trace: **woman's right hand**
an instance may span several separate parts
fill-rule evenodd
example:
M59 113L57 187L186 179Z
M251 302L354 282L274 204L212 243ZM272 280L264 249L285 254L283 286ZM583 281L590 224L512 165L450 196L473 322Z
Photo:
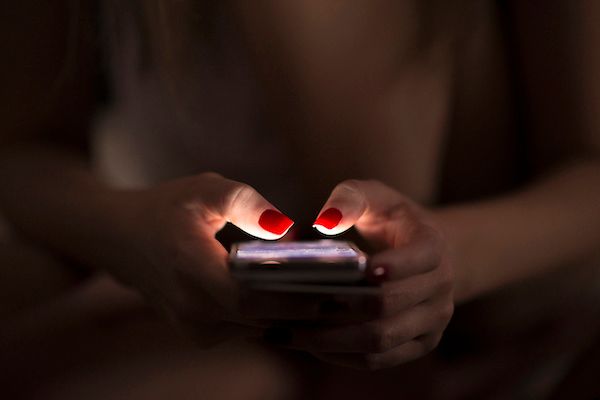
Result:
M123 268L121 273L113 270L121 280L137 289L155 306L162 311L173 321L187 330L201 343L210 344L233 335L244 335L261 334L262 330L242 318L238 312L238 290L228 270L226 249L215 239L215 235L228 221L255 237L266 239L280 239L294 223L280 212L249 185L233 181L211 172L199 175L170 181L146 190L131 192L128 197L127 216L121 223L125 227L127 246L131 246L119 263Z

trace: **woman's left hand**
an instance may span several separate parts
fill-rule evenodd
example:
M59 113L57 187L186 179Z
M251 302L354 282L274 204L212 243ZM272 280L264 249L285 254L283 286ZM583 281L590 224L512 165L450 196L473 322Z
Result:
M391 367L421 357L436 347L453 313L453 273L448 259L445 240L442 234L426 211L396 191L377 181L348 180L338 185L333 191L315 222L315 228L325 235L338 235L353 226L379 251L369 259L368 277L380 284L381 290L375 297L376 308L369 308L369 313L363 320L341 325L292 328L289 343L290 347L309 351L319 358L332 363L360 368L377 369Z

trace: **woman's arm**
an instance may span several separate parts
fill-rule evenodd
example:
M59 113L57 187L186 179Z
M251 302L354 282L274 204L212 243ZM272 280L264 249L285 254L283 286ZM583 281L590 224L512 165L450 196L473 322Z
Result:
M518 281L553 268L564 267L589 261L600 255L600 160L583 160L571 165L567 165L560 171L534 184L521 192L486 202L449 207L435 212L436 219L446 234L456 278L455 300L461 302L507 284Z
M6 6L2 20L3 38L14 38L5 42L1 75L4 83L0 102L2 106L0 136L0 209L3 215L20 233L60 252L85 261L91 257L81 257L89 238L96 243L102 233L92 231L104 226L98 222L107 221L107 215L102 215L107 189L89 172L87 147L88 129L95 106L95 78L98 63L92 9L87 3L63 1L51 6L40 5L36 2L26 1Z
M514 23L514 43L516 47L527 129L530 136L530 158L537 180L524 190L482 203L459 205L436 211L437 217L447 233L456 271L456 300L463 301L490 290L553 268L589 262L600 255L600 78L600 28L596 22L600 14L600 5L596 2L577 1L569 2L553 1L544 3L516 2L510 7Z
M69 194L65 186L75 187L69 176L76 172L83 175L87 169L87 131L95 104L94 76L97 71L96 42L90 2L59 1L48 5L32 1L3 4L0 16L0 33L2 37L0 72L0 194L0 228L6 228L4 221L10 219L12 232L0 231L0 290L4 295L0 307L0 318L6 317L29 306L51 299L80 280L81 275L71 268L59 242L65 241L58 237L66 232L76 235L77 219L69 217L63 205L69 204ZM58 231L50 226L47 221L50 216L63 225ZM87 207L82 198L77 208ZM51 237L51 241L45 241L43 237Z

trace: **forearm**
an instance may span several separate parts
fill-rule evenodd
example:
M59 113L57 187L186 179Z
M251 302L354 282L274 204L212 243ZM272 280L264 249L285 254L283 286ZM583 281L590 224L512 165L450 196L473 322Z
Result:
M551 176L533 184L524 190L504 197L480 203L453 206L437 210L436 217L446 233L456 273L456 301L461 302L512 282L518 281L553 268L584 262L598 255L600 251L600 161L596 159L571 165Z
M26 144L3 152L0 157L0 211L16 230L61 254L89 267L111 267L113 258L121 251L119 242L122 231L122 221L128 214L117 204L122 204L127 192L114 191L104 184L91 173L82 154L59 147L42 144ZM118 274L122 271L112 271Z

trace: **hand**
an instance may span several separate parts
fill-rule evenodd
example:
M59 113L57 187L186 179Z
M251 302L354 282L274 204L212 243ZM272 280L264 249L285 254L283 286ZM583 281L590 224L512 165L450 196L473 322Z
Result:
M321 324L311 327L276 329L280 340L285 336L286 346L309 351L319 358L337 364L360 368L377 369L391 367L425 355L437 345L453 313L453 276L443 236L426 211L394 190L379 182L350 180L340 184L334 189L315 222L315 227L325 235L338 235L353 226L380 251L371 257L368 269L369 278L380 285L379 294L358 299L334 295L334 302L345 305L337 312L330 307L329 314L312 301L283 303L271 301L271 307L262 301L260 313L264 316L292 317L292 311L285 314L282 304L297 314L320 321L336 322L334 326ZM343 319L355 321L340 324Z
M226 223L230 222L253 236L265 239L277 239L282 237L292 225L292 221L281 213L250 186L229 180L211 172L200 175L176 180L145 190L133 193L128 204L129 215L134 215L126 221L128 234L125 239L132 250L122 256L123 271L120 278L141 291L150 302L164 312L175 322L191 331L199 342L207 344L235 335L253 334L255 323L243 319L237 311L238 299L238 290L228 271L226 251L214 236Z

